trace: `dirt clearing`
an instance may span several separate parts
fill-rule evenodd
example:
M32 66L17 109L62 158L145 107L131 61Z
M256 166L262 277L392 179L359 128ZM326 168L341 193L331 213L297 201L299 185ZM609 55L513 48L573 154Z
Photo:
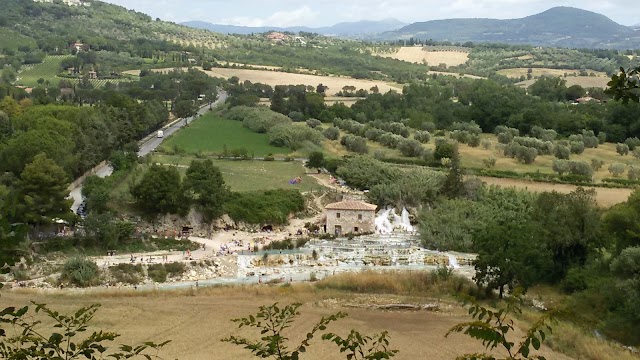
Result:
M430 66L436 66L440 64L445 64L448 66L457 66L465 63L468 59L468 53L460 51L427 51L422 47L409 46L411 47L400 47L395 53L379 53L373 54L378 56L391 58L408 62L422 64L425 62Z
M308 285L297 285L292 287L238 287L211 289L181 293L165 292L144 294L133 292L108 292L75 296L30 292L4 292L0 301L3 306L27 305L31 300L44 303L56 310L69 313L79 307L95 303L103 304L91 324L101 329L116 331L122 335L115 343L135 344L144 341L172 340L160 354L165 359L253 359L250 353L240 347L221 342L221 338L234 334L257 337L256 333L246 329L240 331L229 319L255 314L259 306L279 302L285 305L299 300L304 304L301 310L302 315L286 333L299 342L320 317L340 311L345 311L349 314L347 318L331 324L326 330L346 336L352 328L371 335L388 329L392 347L401 351L394 359L403 360L430 359L452 359L464 353L485 351L481 343L459 334L444 338L446 331L457 323L469 320L464 310L456 306L442 305L443 312L413 311L386 311L355 308L345 308L339 305L342 301L327 293L319 293ZM334 344L323 342L317 336L312 342L304 358L308 360L344 359ZM369 301L374 297L379 300L385 296L349 295L348 302ZM541 354L550 359L569 359L546 348Z

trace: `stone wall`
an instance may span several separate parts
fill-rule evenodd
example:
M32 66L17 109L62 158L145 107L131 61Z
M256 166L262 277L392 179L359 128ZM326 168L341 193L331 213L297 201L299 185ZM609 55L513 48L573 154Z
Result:
M326 231L327 233L336 234L336 226L342 227L341 228L340 234L357 233L371 233L375 232L375 212L366 210L327 210Z

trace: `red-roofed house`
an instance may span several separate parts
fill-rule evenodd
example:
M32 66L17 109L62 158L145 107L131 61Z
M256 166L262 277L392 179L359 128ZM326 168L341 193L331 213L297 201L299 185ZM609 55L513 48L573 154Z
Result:
M356 234L359 233L371 233L375 231L375 212L378 206L364 202L352 200L346 200L330 204L325 207L326 213L326 232L332 233L338 235L350 233Z

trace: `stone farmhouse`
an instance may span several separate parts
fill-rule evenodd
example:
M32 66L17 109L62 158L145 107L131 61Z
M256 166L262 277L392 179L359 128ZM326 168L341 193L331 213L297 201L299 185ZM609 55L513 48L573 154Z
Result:
M339 235L351 233L355 234L360 233L373 233L375 230L375 211L378 206L364 202L352 200L346 200L330 204L325 207L326 213L326 219L325 232Z

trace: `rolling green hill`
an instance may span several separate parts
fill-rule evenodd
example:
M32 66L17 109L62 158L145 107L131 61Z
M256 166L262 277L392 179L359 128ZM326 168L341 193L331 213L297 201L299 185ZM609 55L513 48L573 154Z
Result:
M438 41L467 42L490 42L547 46L589 48L640 48L640 33L629 27L618 24L603 15L571 7L555 7L544 12L519 19L502 20L492 19L460 19L438 20L414 23L393 32L384 33L381 37L388 39L413 37L420 39L430 39Z

